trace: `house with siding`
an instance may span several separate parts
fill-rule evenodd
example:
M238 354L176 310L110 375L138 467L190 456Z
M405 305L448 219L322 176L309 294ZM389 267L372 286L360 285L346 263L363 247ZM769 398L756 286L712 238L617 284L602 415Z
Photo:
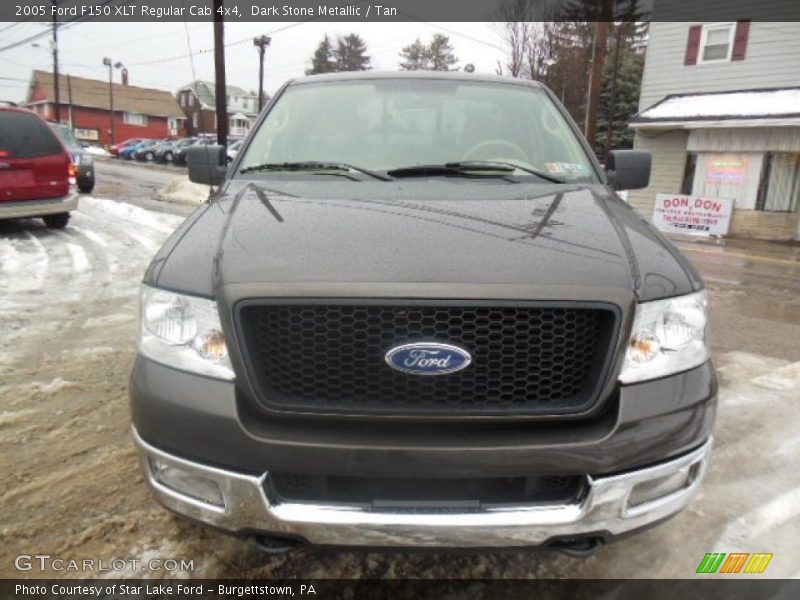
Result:
M732 200L734 208L729 229L730 236L775 240L800 240L800 21L775 22L740 20L721 22L651 22L639 108L630 125L636 130L635 148L652 152L653 168L649 188L629 192L628 201L645 216L651 219L657 194L683 194Z
M198 80L181 87L176 93L176 100L183 110L187 120L187 128L190 135L207 134L215 134L217 130L216 95L214 82ZM258 116L258 95L254 92L248 92L241 88L229 85L226 89L226 101L228 112L228 134L232 137L245 137Z

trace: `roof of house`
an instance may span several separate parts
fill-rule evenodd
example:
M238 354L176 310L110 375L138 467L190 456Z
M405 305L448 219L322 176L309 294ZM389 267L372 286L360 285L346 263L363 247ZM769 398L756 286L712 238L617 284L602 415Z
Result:
M114 111L132 112L155 116L186 118L172 94L168 91L113 83ZM110 110L109 85L108 81L98 80L72 76L61 74L59 80L60 102L66 105L69 101L71 87L72 105ZM29 102L37 85L42 89L48 101L54 101L55 89L52 73L34 69L29 89Z
M215 86L214 82L199 80L187 84L179 88L178 92L189 89L193 91L203 105L207 107L214 107L216 101ZM257 95L249 92L237 86L229 85L225 87L228 96L247 97L257 97Z
M634 128L664 128L670 126L681 128L719 127L723 126L736 127L768 125L800 125L800 88L793 87L706 93L669 95L657 103L635 115L630 124Z

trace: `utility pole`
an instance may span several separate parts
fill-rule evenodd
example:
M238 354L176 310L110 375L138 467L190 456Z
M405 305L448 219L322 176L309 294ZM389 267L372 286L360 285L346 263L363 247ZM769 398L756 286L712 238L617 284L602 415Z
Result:
M264 97L263 90L264 68L264 60L266 47L270 45L271 39L269 36L263 35L259 37L255 37L253 41L255 46L259 49L259 76L258 109L259 114L262 110Z
M620 62L620 56L623 33L623 28L628 25L624 21L616 25L615 46L613 62L611 90L610 96L608 120L608 125L606 135L606 151L605 156L607 157L612 149L613 145L614 132L614 124L616 113L616 107L618 88L618 82Z
M596 126L600 95L602 87L602 80L607 41L609 21L612 19L611 0L597 0L600 4L599 11L595 23L595 31L593 43L592 65L585 125L585 135L590 145L594 148L596 139Z
M214 0L214 42L215 86L217 125L217 143L223 147L227 146L227 112L225 64L224 51L224 41L223 0Z
M105 57L102 62L102 64L108 67L109 79L109 91L110 123L110 127L111 145L115 144L115 128L114 109L113 86L113 71L112 67L119 68L124 65L120 62L114 64L111 58Z
M71 78L69 74L67 74L67 80L68 102L68 116L70 129L74 131L73 112L73 102L72 93Z
M52 50L53 54L53 66L54 88L55 112L55 120L60 123L61 112L60 109L60 92L58 62L57 16L57 9L56 11L57 0L51 0L53 13L52 14L52 40L53 46Z

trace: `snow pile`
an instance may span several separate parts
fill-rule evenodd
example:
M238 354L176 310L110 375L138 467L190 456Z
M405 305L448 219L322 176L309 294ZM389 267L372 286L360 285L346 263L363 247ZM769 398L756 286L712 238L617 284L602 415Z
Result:
M173 180L155 194L155 198L158 200L176 202L195 205L202 204L208 198L210 190L209 186L194 183L189 180L187 175Z
M111 156L104 148L97 146L89 146L84 148L84 151L88 154L96 156Z
M123 220L132 222L169 234L184 221L185 217L175 215L153 212L127 203L86 196L80 199L81 204L113 215Z
M800 115L800 89L786 89L782 90L736 92L732 93L715 93L677 96L664 100L659 104L642 112L635 120L705 118L735 117L740 118L755 118L791 115Z

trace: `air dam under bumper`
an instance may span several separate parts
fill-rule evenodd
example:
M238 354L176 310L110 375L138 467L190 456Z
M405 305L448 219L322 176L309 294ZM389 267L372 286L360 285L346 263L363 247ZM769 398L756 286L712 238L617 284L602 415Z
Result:
M459 511L452 508L430 509L415 512L370 508L357 505L283 502L270 492L267 474L256 476L225 470L186 460L164 452L146 443L134 429L133 433L147 479L158 500L169 509L193 519L237 533L269 533L300 537L313 544L358 546L501 547L540 545L554 539L575 538L591 535L619 535L668 518L686 506L694 495L705 471L712 445L711 439L689 453L659 464L610 476L588 478L587 490L576 503L510 506ZM182 478L198 478L217 494L218 501L202 501L166 485L159 480L156 470L170 468ZM681 473L686 473L685 485L676 490L632 506L628 500L635 486L648 482L654 484Z

